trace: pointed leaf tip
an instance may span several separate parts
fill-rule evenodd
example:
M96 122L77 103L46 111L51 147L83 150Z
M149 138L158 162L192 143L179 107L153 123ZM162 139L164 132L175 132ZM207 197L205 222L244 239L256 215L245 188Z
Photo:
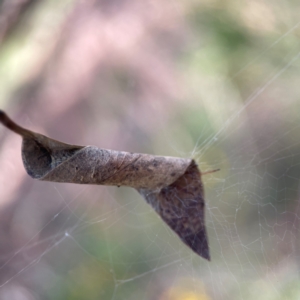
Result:
M175 231L182 241L196 253L205 259L210 260L208 240L205 225L205 206L203 185L201 179L201 174L196 163L193 159L183 175L170 185L165 187L158 192L140 189L139 192L143 195L146 200L156 211L165 222Z
M202 257L210 261L209 247L208 242L207 235L204 227L200 231L195 234L193 234L186 236L181 237L182 241L187 245L195 252Z

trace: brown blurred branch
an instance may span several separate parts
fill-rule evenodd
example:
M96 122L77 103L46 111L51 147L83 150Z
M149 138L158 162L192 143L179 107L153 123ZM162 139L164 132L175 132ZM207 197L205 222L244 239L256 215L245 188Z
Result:
M19 21L22 15L27 9L31 4L35 2L35 0L4 0L0 8L0 45L5 38L14 28Z

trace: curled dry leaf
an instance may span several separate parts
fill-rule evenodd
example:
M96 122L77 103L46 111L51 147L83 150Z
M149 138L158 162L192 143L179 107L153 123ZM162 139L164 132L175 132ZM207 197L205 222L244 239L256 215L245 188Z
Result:
M176 232L183 242L199 255L206 259L210 260L208 243L204 220L204 209L205 205L203 185L201 179L201 174L194 160L188 159L133 153L102 149L92 146L82 146L72 145L60 142L21 127L12 121L4 112L0 110L0 122L8 128L23 137L22 150L22 157L25 169L30 176L39 180L70 183L127 186L135 188L146 200L169 226Z

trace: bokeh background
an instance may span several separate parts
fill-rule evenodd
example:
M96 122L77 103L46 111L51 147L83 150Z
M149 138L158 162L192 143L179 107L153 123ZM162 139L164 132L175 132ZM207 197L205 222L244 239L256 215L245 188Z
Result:
M21 125L67 143L96 146L127 151L195 158L202 171L220 168L219 172L203 177L206 193L206 218L212 261L207 262L190 251L134 190L123 188L46 183L33 180L25 173L21 159L21 138L0 126L0 298L12 300L53 299L150 299L187 300L238 299L300 299L300 235L299 179L300 169L300 124L299 63L300 49L299 6L297 1L215 0L162 1L114 0L1 0L0 8L0 107Z

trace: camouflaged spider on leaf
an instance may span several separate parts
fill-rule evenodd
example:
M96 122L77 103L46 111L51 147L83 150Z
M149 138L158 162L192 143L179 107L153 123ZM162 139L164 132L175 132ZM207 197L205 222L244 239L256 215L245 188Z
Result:
M133 187L139 192L161 217L177 234L186 245L203 258L210 260L209 248L205 224L204 212L205 206L203 185L201 179L201 174L194 160L190 159L125 152L98 148L94 146L80 146L63 143L23 128L12 121L4 112L0 110L0 122L9 129L22 136L22 157L25 169L31 177L45 181L85 184L112 185Z

